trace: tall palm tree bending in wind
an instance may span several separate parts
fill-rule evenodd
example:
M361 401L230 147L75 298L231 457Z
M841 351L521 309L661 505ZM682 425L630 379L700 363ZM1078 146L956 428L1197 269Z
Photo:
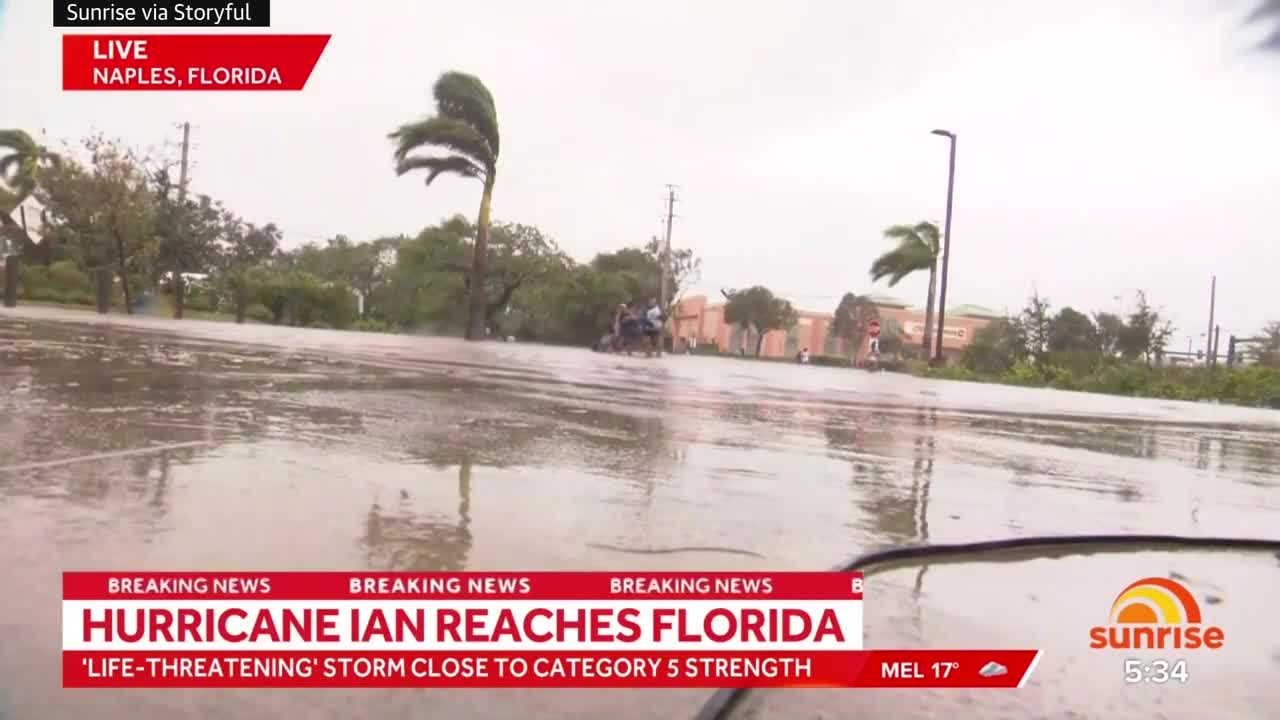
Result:
M938 260L941 247L939 227L933 222L921 222L914 225L895 225L884 231L884 237L898 242L895 248L879 256L871 265L870 274L874 283L888 276L890 288L907 276L918 271L929 270L929 278L923 338L924 357L927 361L932 358L931 347L932 327Z
M482 180L483 186L469 282L469 322L466 337L470 340L484 339L485 335L487 256L491 222L490 217L500 140L494 98L478 77L458 72L446 72L439 77L433 88L437 114L416 122L405 124L389 135L395 146L396 174L403 175L416 170L427 170L425 183L429 185L440 175L448 173ZM442 148L445 154L433 155L416 154L426 148Z

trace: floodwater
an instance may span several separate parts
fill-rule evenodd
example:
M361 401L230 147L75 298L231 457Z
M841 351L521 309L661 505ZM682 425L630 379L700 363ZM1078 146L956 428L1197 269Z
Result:
M1280 535L1280 412L918 379L890 374L704 357L626 358L567 348L115 316L37 308L0 311L0 711L0 718L138 720L310 718L678 718L691 716L707 694L701 691L73 691L60 689L59 573L69 569L173 570L824 569L862 551L888 545L1076 532L1145 532L1268 537ZM756 694L742 718L1268 718L1280 704L1280 637L1271 608L1280 592L1280 560L1271 555L1154 552L923 566L868 577L865 642L868 647L1040 647L1047 652L1028 687L1014 691L777 691ZM1125 686L1122 651L1088 650L1088 627L1105 622L1113 598L1129 581L1153 575L1181 577L1228 639L1220 650L1183 651L1190 677L1186 684Z

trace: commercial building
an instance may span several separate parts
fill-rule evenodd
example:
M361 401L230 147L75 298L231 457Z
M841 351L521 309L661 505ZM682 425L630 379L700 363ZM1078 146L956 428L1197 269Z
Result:
M724 302L711 303L704 294L684 298L678 303L673 317L672 330L676 347L683 348L689 342L699 346L716 346L721 352L754 354L757 338L753 332L724 322ZM834 313L798 309L797 324L788 330L776 330L765 333L760 355L767 357L791 357L805 347L814 355L839 356L861 361L869 349L869 339L864 339L856 354L846 341L829 332ZM883 337L893 333L901 333L903 348L923 348L924 310L891 297L872 295L870 299L877 309ZM971 343L976 332L1002 314L972 304L947 308L943 337L944 355L954 355Z

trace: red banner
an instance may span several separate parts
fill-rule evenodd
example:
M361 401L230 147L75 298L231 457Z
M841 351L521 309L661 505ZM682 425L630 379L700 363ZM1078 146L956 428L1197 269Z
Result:
M862 600L863 573L805 572L476 572L454 573L334 572L88 572L63 572L63 600L323 600L436 599L465 600L539 599L662 600L797 599Z
M201 35L167 34L162 35L70 34L63 37L63 90L183 91L294 91L303 90L331 35Z
M607 651L588 652L416 652L272 651L226 652L166 651L67 651L63 653L63 688L245 688L429 687L624 688L810 687L879 688L1016 688L1024 686L1042 655L1042 650L891 650L792 652Z

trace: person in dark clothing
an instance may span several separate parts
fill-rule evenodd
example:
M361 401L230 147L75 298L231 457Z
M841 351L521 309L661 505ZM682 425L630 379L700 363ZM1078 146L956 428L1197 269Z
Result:
M643 328L640 320L633 310L624 306L620 306L618 323L620 336L627 339L636 339L642 336L643 332Z

